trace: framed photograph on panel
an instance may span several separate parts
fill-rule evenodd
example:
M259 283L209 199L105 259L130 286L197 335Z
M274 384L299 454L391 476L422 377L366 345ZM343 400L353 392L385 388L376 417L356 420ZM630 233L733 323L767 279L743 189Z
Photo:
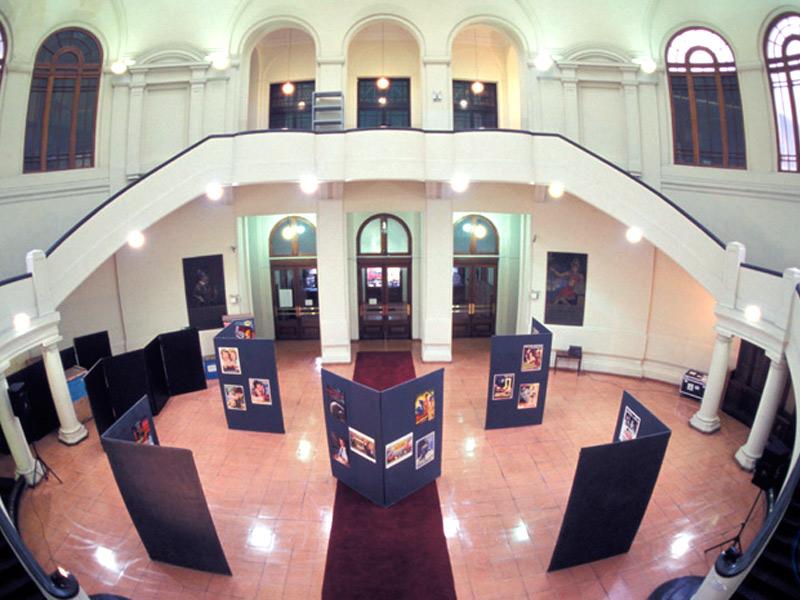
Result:
M587 273L587 266L588 258L587 254L559 252L547 252L547 290L545 308L545 324L583 326L586 293Z
M222 316L227 313L225 285L224 280L223 256L220 254L204 256L183 258L183 268L186 300L189 320L189 325L201 330L213 329L222 327Z

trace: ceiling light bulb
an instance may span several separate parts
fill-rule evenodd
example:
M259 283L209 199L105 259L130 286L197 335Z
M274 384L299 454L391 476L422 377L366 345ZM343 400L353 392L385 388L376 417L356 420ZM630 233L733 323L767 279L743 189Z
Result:
M306 107L306 102L302 100L297 103L297 106L299 110L304 110Z
M639 60L640 67L643 72L647 74L651 74L655 72L657 68L657 64L651 57L646 57Z
M474 94L478 95L482 93L484 90L484 84L480 81L474 81L471 85L471 90Z
M559 181L552 181L548 187L548 193L551 198L557 199L563 196L565 191L565 187L563 183Z
M314 175L304 175L300 180L300 187L303 192L307 194L312 194L316 192L319 186L319 183L317 179Z
M754 323L760 321L762 314L760 307L756 305L747 305L744 311L744 314L747 321Z
M220 183L216 182L211 182L206 185L205 191L206 195L210 200L214 201L218 201L223 197L224 193L224 188Z
M459 101L459 105L461 109L466 109L468 106L468 102L466 99L462 99Z
M145 242L145 238L142 232L137 230L134 230L129 233L127 237L127 242L130 247L137 249L142 247Z
M282 229L281 233L282 237L286 240L290 240L294 238L296 234L295 229L291 225L287 225Z
M534 65L538 71L543 72L547 71L551 68L553 64L553 60L549 53L545 52L541 52L535 57L534 61Z
M124 61L116 61L111 64L111 69L112 73L116 75L120 75L124 74L127 70L128 66Z
M464 174L458 173L451 178L450 183L452 190L457 193L461 193L467 190L470 184L470 180L468 176Z
M387 104L387 98L384 96L380 96L378 99L378 103L382 106Z
M22 333L26 331L30 328L31 323L31 319L29 315L25 313L17 313L13 318L13 324L14 328L17 332Z
M378 89L385 90L389 88L390 82L388 78L382 76L376 81L376 85Z
M639 227L631 226L626 232L626 239L631 243L637 243L641 241L643 237L643 231Z
M281 90L284 95L288 96L292 95L295 91L295 86L291 81L287 81L282 85Z
M481 239L485 238L488 232L486 227L482 224L478 224L474 229L474 233L476 238Z

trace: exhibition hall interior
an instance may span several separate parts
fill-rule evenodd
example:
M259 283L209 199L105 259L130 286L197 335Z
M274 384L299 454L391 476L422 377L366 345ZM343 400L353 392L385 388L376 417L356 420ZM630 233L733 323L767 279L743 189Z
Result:
M795 385L800 375L800 0L683 0L348 1L0 0L0 600L297 599L561 599L700 600L800 598L800 449Z

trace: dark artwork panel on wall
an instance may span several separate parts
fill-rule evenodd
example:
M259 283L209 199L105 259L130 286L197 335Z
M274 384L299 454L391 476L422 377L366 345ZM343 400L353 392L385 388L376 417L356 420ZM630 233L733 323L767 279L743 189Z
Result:
M553 252L547 252L547 288L545 308L545 324L583 326L586 294L588 255L579 253Z
M200 330L213 329L222 327L222 316L227 312L223 262L223 256L220 254L187 258L183 258L183 268L186 300L189 320L189 325Z
M112 355L108 330L77 337L73 341L78 363L86 369L91 369L98 360Z

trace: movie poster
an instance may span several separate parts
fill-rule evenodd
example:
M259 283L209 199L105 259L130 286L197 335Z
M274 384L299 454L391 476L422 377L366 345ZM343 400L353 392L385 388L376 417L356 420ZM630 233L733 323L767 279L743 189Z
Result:
M331 451L333 459L344 466L349 468L349 461L346 441L341 436L334 432L331 432Z
M201 330L220 328L222 324L222 317L227 312L223 262L223 255L214 255L184 258L183 265L184 283L189 325Z
M641 420L639 416L635 413L626 405L623 417L623 422L619 434L619 441L629 441L637 438Z
M523 346L521 364L520 370L523 372L540 371L542 367L542 362L544 347L542 344L527 344Z
M588 254L557 252L547 252L547 287L545 307L545 324L582 326L584 322Z
M495 374L493 377L493 385L492 400L508 400L513 399L515 374L513 373L509 373L505 374Z
M152 433L150 418L145 418L136 422L132 428L133 437L136 444L156 445Z
M346 406L344 393L339 389L329 385L326 385L325 392L329 400L329 413L342 423L346 423Z
M385 468L388 469L392 467L406 459L411 457L413 453L413 432L407 434L388 444L385 449Z
M272 405L271 388L269 379L261 379L249 378L250 397L251 403L255 405Z
M244 387L241 385L236 385L228 384L224 386L226 403L227 409L245 411L247 410L244 393Z
M521 383L519 387L519 395L517 409L535 409L538 405L538 398L540 386L540 383L536 382L534 383Z
M368 436L359 431L349 427L350 450L354 453L376 464L376 451L374 438Z
M241 375L242 372L241 367L238 348L234 347L220 347L218 348L221 371L223 374L236 375Z
M421 393L417 397L415 401L415 424L419 425L427 421L433 421L435 417L435 399L434 390L431 389Z
M416 441L415 457L416 469L418 470L433 461L435 456L435 431L432 431Z

